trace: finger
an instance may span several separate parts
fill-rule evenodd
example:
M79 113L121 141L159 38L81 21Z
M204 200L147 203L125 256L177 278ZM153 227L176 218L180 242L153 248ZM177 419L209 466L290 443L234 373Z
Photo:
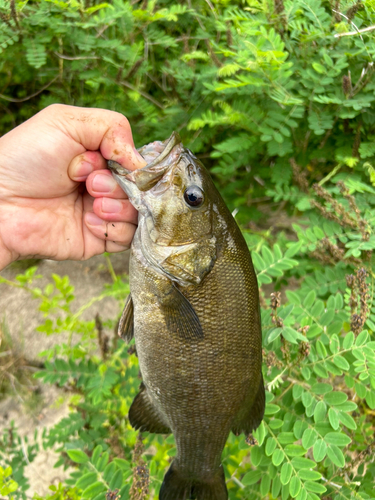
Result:
M71 179L78 182L86 181L86 180L91 173L98 170L106 169L107 163L101 153L97 151L86 151L86 152L75 157L71 162L68 168L68 174Z
M124 192L117 183L109 170L102 170L92 173L87 179L86 184L87 190L90 194L92 196L96 198L105 197L111 198L126 199L127 197Z
M61 127L64 132L87 150L92 151L100 150L104 158L108 159L112 159L118 162L126 168L132 170L143 167L147 163L136 150L134 144L131 129L128 120L122 114L112 111L94 108L83 108L58 104L48 106L45 111L53 116L55 123Z
M92 212L85 213L85 223L93 235L94 234L99 239L114 243L117 245L122 246L122 250L129 248L135 232L136 228L134 224L126 222L105 222L95 214Z
M136 209L132 206L129 200L125 200L109 198L104 197L95 199L93 206L93 210L96 215L101 219L111 222L129 222L136 225L138 222L138 213Z

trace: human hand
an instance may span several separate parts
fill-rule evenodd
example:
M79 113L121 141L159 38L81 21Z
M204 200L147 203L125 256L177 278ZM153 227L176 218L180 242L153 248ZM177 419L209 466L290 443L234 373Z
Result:
M118 113L101 109L83 108L56 104L48 107L24 123L0 138L0 270L14 260L35 256L59 260L71 259L76 260L87 259L104 251L117 252L128 248L135 232L138 214L106 168L106 159L113 159L129 170L143 167L146 163L135 149L129 124L126 118Z

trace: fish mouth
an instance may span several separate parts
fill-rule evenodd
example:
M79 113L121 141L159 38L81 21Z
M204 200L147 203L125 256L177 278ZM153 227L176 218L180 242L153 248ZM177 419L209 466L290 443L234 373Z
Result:
M116 181L127 195L133 206L143 215L147 215L147 208L144 201L144 194L155 186L173 166L177 163L180 156L184 149L181 143L181 139L178 133L173 132L169 139L162 142L158 141L144 146L138 150L145 160L151 160L147 165L140 169L130 171L111 159L107 162L108 167Z
M128 170L113 160L109 160L107 163L109 169L122 187L125 188L124 181L134 182L140 191L146 191L153 187L164 175L176 158L171 154L174 148L181 144L181 138L177 132L173 132L171 136L167 140L162 142L158 141L144 146L137 150L146 161L151 160L143 168L132 171ZM155 158L155 152L159 153ZM170 161L164 162L167 159ZM167 158L172 155L170 159Z

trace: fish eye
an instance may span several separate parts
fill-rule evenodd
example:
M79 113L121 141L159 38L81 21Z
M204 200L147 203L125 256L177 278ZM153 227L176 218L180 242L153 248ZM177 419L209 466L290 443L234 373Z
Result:
M184 193L184 199L187 204L192 207L197 207L201 206L204 200L204 196L203 192L198 186L194 185L192 185L187 188Z

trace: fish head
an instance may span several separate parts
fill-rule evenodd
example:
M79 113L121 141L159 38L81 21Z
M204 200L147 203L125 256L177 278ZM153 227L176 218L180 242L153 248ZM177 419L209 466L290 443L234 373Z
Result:
M118 183L128 195L130 201L140 213L139 226L133 245L133 250L141 252L149 264L181 285L198 284L211 269L216 258L216 239L213 234L212 207L213 200L211 194L215 193L215 189L207 171L197 158L187 149L183 147L179 135L175 133L166 141L151 143L138 150L148 163L144 168L130 172L114 162L108 162L109 167Z

